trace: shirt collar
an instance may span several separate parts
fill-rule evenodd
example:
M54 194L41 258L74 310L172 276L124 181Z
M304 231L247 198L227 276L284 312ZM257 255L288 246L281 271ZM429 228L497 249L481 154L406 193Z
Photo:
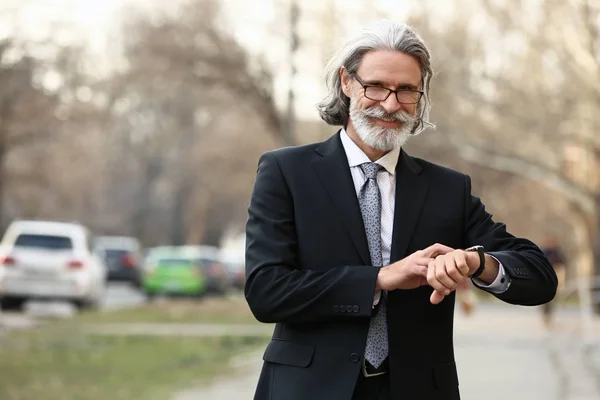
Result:
M348 135L343 127L340 134L341 141L345 151L348 161L350 167L354 167L367 162L371 162L367 155L360 149ZM396 166L398 161L400 150L400 146L392 150L374 162L384 167L389 174L395 175Z

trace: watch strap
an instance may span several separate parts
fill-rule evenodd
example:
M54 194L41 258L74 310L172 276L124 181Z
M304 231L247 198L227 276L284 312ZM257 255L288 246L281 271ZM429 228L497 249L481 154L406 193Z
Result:
M480 263L478 268L469 278L474 279L480 276L483 272L485 268L485 254L483 246L477 245L478 246L473 246L465 250L466 251L477 251L478 255L479 255Z

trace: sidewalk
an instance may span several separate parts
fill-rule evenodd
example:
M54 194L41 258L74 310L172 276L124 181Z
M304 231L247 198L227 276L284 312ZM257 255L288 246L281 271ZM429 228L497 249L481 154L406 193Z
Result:
M578 338L578 318L576 313L571 311L559 312L555 329L551 333L543 329L539 309L498 304L480 306L472 316L467 318L458 311L456 315L455 345L462 400L503 400L508 398L512 400L600 400L599 383L590 367L593 362L585 356L600 356L600 351L594 353L581 347ZM172 400L205 400L251 399L260 372L262 351L253 354L241 356L234 360L233 371L228 377L215 380L211 386L183 391L174 396ZM596 320L597 339L600 344L600 320ZM600 366L600 360L594 359Z
M482 399L491 400L511 398L513 400L529 399L584 400L600 399L599 383L586 358L589 354L579 338L580 328L578 314L573 310L561 310L557 313L555 327L549 332L543 327L539 308L522 307L499 304L481 306L473 318L467 318L457 312L455 343L461 390L462 400L471 400ZM600 343L600 320L596 319L596 326L596 343Z

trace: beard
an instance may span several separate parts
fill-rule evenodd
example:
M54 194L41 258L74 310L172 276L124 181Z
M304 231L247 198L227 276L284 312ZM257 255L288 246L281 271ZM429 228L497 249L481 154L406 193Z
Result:
M381 151L390 151L396 148L402 147L412 135L412 131L417 122L417 118L402 110L389 114L383 110L378 108L358 109L354 98L350 98L350 118L357 133L363 142L371 147ZM393 122L403 122L399 128L387 128L374 124L371 118L383 119Z

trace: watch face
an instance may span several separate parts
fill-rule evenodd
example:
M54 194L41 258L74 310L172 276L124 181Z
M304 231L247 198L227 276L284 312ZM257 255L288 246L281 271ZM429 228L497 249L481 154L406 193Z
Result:
M483 249L483 246L479 245L475 245L475 246L470 247L465 250L466 251L476 251L480 249Z

